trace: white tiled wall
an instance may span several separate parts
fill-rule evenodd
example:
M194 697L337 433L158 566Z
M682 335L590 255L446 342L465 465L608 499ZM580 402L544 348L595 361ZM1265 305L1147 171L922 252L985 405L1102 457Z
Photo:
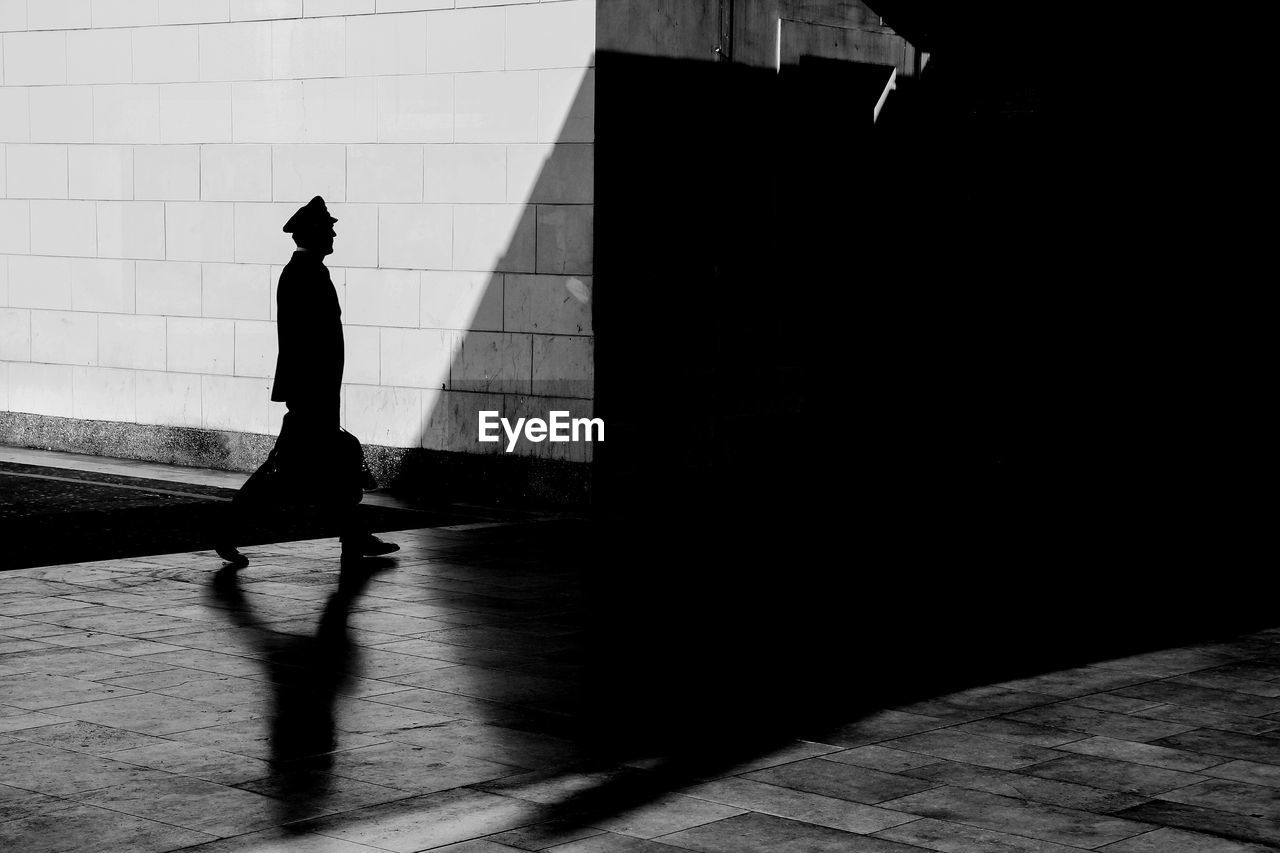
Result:
M0 0L0 408L46 415L268 433L277 431L283 407L268 401L276 354L274 288L293 246L280 227L298 205L321 194L339 219L336 252L328 261L344 307L347 356L343 409L347 427L369 443L486 453L496 448L475 442L475 412L483 408L530 415L561 407L590 414L593 374L591 308L594 181L594 0ZM590 449L521 444L526 453L585 459Z

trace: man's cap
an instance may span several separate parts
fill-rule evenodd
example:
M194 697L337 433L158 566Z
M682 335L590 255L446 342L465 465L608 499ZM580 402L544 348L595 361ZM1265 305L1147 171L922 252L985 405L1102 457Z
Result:
M283 225L283 232L292 233L326 228L339 220L331 216L322 197L317 196L300 209Z

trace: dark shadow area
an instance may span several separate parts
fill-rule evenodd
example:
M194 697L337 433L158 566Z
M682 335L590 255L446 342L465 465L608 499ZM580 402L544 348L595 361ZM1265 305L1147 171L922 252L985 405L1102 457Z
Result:
M211 548L210 519L235 493L228 489L12 463L0 463L0 536L7 543L0 561L0 570L174 553ZM248 546L333 536L337 532L316 514L281 510L254 518L246 528L243 544ZM475 520L474 512L434 508L422 511L363 505L356 511L373 533L462 523Z
M595 236L596 413L609 425L594 466L595 523L517 528L434 542L424 585L436 600L467 611L457 629L431 633L432 653L459 665L424 685L423 710L464 709L455 736L483 730L514 767L542 768L545 781L571 770L610 768L597 783L554 798L551 816L586 824L804 738L855 744L860 717L961 689L1146 650L1225 637L1274 622L1272 583L1251 571L1262 507L1252 499L1259 443L1258 346L1246 307L1191 297L1177 285L1212 281L1213 260L1170 242L1194 210L1201 239L1218 239L1209 196L1190 186L1171 192L1169 155L1196 147L1195 133L1162 150L1170 124L1143 104L1125 111L1085 53L1066 49L1047 13L999 16L993 25L915 17L907 27L936 51L920 76L901 80L876 124L847 63L810 60L775 69L602 51L597 57ZM624 761L645 763L648 772L615 770ZM482 784L501 793L525 780Z
M1231 226L1212 221L1213 198L1189 182L1171 194L1171 161L1194 152L1208 134L1150 111L1154 98L1120 111L1085 51L1066 50L1058 24L1042 13L942 32L923 75L901 81L875 126L866 105L849 103L848 67L814 60L775 70L602 52L597 58L597 410L612 431L598 455L596 486L603 527L589 597L593 742L618 756L665 755L674 779L743 760L788 736L817 736L874 708L1117 655L1222 636L1275 622L1273 582L1252 571L1259 535L1260 359L1250 317L1230 299L1190 299L1181 286L1212 281L1215 259L1169 237L1218 238Z
M360 671L359 647L351 641L347 622L357 600L377 572L395 567L394 558L370 558L344 563L337 588L327 601L313 635L300 635L274 630L254 612L239 585L237 569L226 567L215 573L208 593L255 647L272 687L270 749L275 776L258 784L270 787L269 793L280 800L280 823L284 825L313 816L324 807L332 780L326 771L332 763L331 753L337 746L335 731L335 706L340 690Z

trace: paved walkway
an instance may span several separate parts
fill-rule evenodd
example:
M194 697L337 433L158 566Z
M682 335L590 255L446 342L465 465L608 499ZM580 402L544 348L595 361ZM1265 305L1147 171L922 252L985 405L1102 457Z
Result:
M385 534L404 546L394 560L342 569L333 539L251 548L252 566L232 575L208 551L0 572L0 849L22 851L374 853L380 851L615 853L844 851L882 853L1105 850L1111 853L1227 853L1280 849L1280 628L1214 644L1167 650L965 691L882 711L691 776L664 773L661 761L602 762L585 750L576 721L583 708L584 591L564 549L580 539L575 521L464 525Z

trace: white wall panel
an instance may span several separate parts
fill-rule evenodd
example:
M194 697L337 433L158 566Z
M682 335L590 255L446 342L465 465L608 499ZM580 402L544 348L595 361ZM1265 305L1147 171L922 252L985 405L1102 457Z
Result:
M372 78L337 78L333 79L309 79L303 81L303 89L306 141L322 143L329 142L357 143L377 141L378 133L376 83Z
M206 429L265 434L268 430L268 404L270 393L270 381L262 378L245 378L229 376L202 376L201 381L202 415L201 426Z
M204 264L202 270L202 315L207 318L226 318L252 320L269 320L271 315L270 306L272 288L269 266L238 263L234 264Z
M168 84L160 87L160 141L165 144L196 143L228 143L232 141L233 97L232 83L190 83L186 84Z
M588 275L593 273L593 205L537 205L537 273Z
M200 178L200 198L204 200L223 201L270 201L272 197L272 147L264 144L244 144L240 145L201 145Z
M91 0L28 0L27 24L28 30L82 29L91 26Z
M104 29L100 30L82 30L70 32L66 35L67 84L82 84L127 83L132 82L132 32L127 29Z
M274 376L278 350L276 325L268 321L252 321L243 320L235 322L234 333L234 374L240 376L270 378Z
M380 337L382 328L347 324L344 329L345 364L344 369L344 381L353 384L380 385Z
M376 77L376 94L378 125L377 141L387 143L406 143L411 142L434 143L451 142L454 138L454 75L430 75L422 76Z
M201 377L197 375L151 371L138 371L135 376L136 390L136 415L138 423L197 428L201 426Z
M595 0L566 0L559 2L510 6L505 11L505 69L534 69L584 67L593 64L595 44Z
M75 145L68 148L69 192L71 197L79 199L122 200L132 199L134 181L133 176L133 150L130 146Z
M309 18L307 19L276 21L271 26L272 76L277 79L320 77L342 77L346 72L346 18Z
M226 22L230 20L230 0L158 0L158 22L162 24L182 24L193 23Z
M230 262L234 260L234 204L218 202L171 202L165 204L166 259L173 260L215 262Z
M134 198L138 200L183 200L194 201L200 199L200 147L195 145L161 145L157 146L135 146L134 151Z
M346 408L345 422L346 428L366 443L402 447L415 447L419 445L422 425L422 390L413 388L378 387L355 385L346 385L344 389Z
M236 203L235 208L235 260L242 264L281 264L287 262L295 248L291 236L283 232L283 226L297 209L292 203Z
M135 262L125 260L76 258L71 261L71 275L72 309L76 311L132 314L135 306Z
M339 15L367 15L375 12L375 0L303 0L303 12L306 17Z
M481 8L477 9L440 11L427 13L427 73L446 73L502 70L504 66L504 10L499 8Z
M346 148L342 145L275 145L272 150L273 198L277 201L297 202L299 205L320 194L328 202L340 202L345 200L346 176Z
M385 75L413 75L427 73L427 17L425 13L408 14L366 15L346 18L346 75L354 77Z
M58 31L24 32L6 33L3 38L4 84L8 86L27 85L54 85L67 83L67 33Z
M385 268L408 269L449 269L452 265L452 210L450 205L421 205L388 204L380 206L378 228L379 249L378 253L379 265Z
M28 88L14 86L0 87L0 142L30 142L30 118L31 110ZM0 56L0 62L4 57Z
M234 365L234 321L218 319L169 317L166 321L167 331L167 369L182 372L208 374L232 374Z
M6 146L5 163L7 178L8 195L13 198L42 199L66 199L68 195L68 170L67 147L63 145L31 145L11 144Z
M303 140L306 134L302 81L266 81L232 84L232 142L270 142L293 143Z
M59 417L73 417L73 368L69 365L59 365L28 363L9 363L9 407L11 411Z
M532 272L535 268L535 220L533 208L525 205L460 205L454 205L453 236L453 268L461 270L515 272Z
M380 345L380 380L382 384L422 388L443 388L448 382L454 354L454 333L448 330L426 329L387 328L381 330Z
M303 0L231 0L230 13L232 21L261 20L301 17L303 13Z
M97 255L96 220L96 201L32 200L31 205L31 250L32 254L71 257L92 257Z
M31 315L31 361L55 364L96 365L98 356L98 318L96 314L67 311L32 310Z
M591 278L587 276L521 275L508 274L505 278L505 293L503 302L504 320L503 328L507 331L568 335L588 335L592 333Z
M349 324L388 327L413 327L417 325L420 274L416 271L394 270L348 269L347 274L347 302L344 312L344 321Z
M134 422L136 417L136 385L135 372L131 370L95 367L76 367L73 371L73 417L80 419Z
M353 145L347 147L347 200L355 202L421 202L423 198L423 147L418 145Z
M138 261L136 265L136 310L138 314L180 316L200 316L202 311L202 267L200 263L164 261Z
M594 199L594 145L585 144L510 145L507 150L508 172L507 200L513 202L568 204L591 204Z
M97 241L97 256L106 258L161 259L165 257L166 243L165 205L161 202L147 201L100 201L96 203Z
M0 199L0 253L25 254L30 251L30 202L25 200L16 200Z
M25 31L27 27L27 0L0 0L0 32L15 31Z
M29 361L31 356L31 309L15 308L0 308L0 361ZM376 376L372 382L377 383Z
M15 255L8 258L8 299L10 307L16 307L69 310L71 306L70 259L63 257L50 257Z
M471 332L463 338L458 356L453 365L449 383L451 389L495 393L529 393L532 373L532 343L530 335L486 332Z
M268 80L272 78L272 22L246 22L229 24L210 24L199 27L200 81L231 81Z
M539 72L539 97L538 140L543 142L582 143L594 142L595 86L595 69L573 69L544 70Z
M104 143L126 143L143 144L160 142L160 91L158 86L145 84L93 87L94 107L94 141Z
M375 204L334 204L327 207L332 215L340 221L334 226L336 231L335 252L326 260L331 269L344 266L355 267L374 267L379 265L378 246L379 208Z
M472 203L501 203L507 200L506 188L508 160L506 146L495 145L453 144L449 145L428 145L425 149L425 201L432 203L447 202Z
M455 82L455 106L454 139L458 142L492 142L497 143L536 142L538 134L538 103L537 99L538 73L530 71L459 74Z
M103 314L98 317L98 362L100 366L149 370L164 370L166 366L166 320L162 317L115 314Z
M29 137L32 142L89 143L94 142L94 129L93 88L88 86L40 86L29 89Z
M424 10L448 9L454 7L454 0L376 0L376 11L380 13L387 12L399 12Z
M484 272L450 271L424 271L422 275L419 323L423 328L438 328L464 330L503 331L503 274Z
M171 26L169 27L143 28L123 32L132 32L132 72L134 82L170 83L177 82L192 82L200 80L199 51L199 26Z
M143 27L155 25L158 21L158 5L156 0L92 0L91 17L92 26L96 28L115 27Z
M586 336L554 335L533 335L533 393L538 395L577 398L590 398L594 396L594 338Z

